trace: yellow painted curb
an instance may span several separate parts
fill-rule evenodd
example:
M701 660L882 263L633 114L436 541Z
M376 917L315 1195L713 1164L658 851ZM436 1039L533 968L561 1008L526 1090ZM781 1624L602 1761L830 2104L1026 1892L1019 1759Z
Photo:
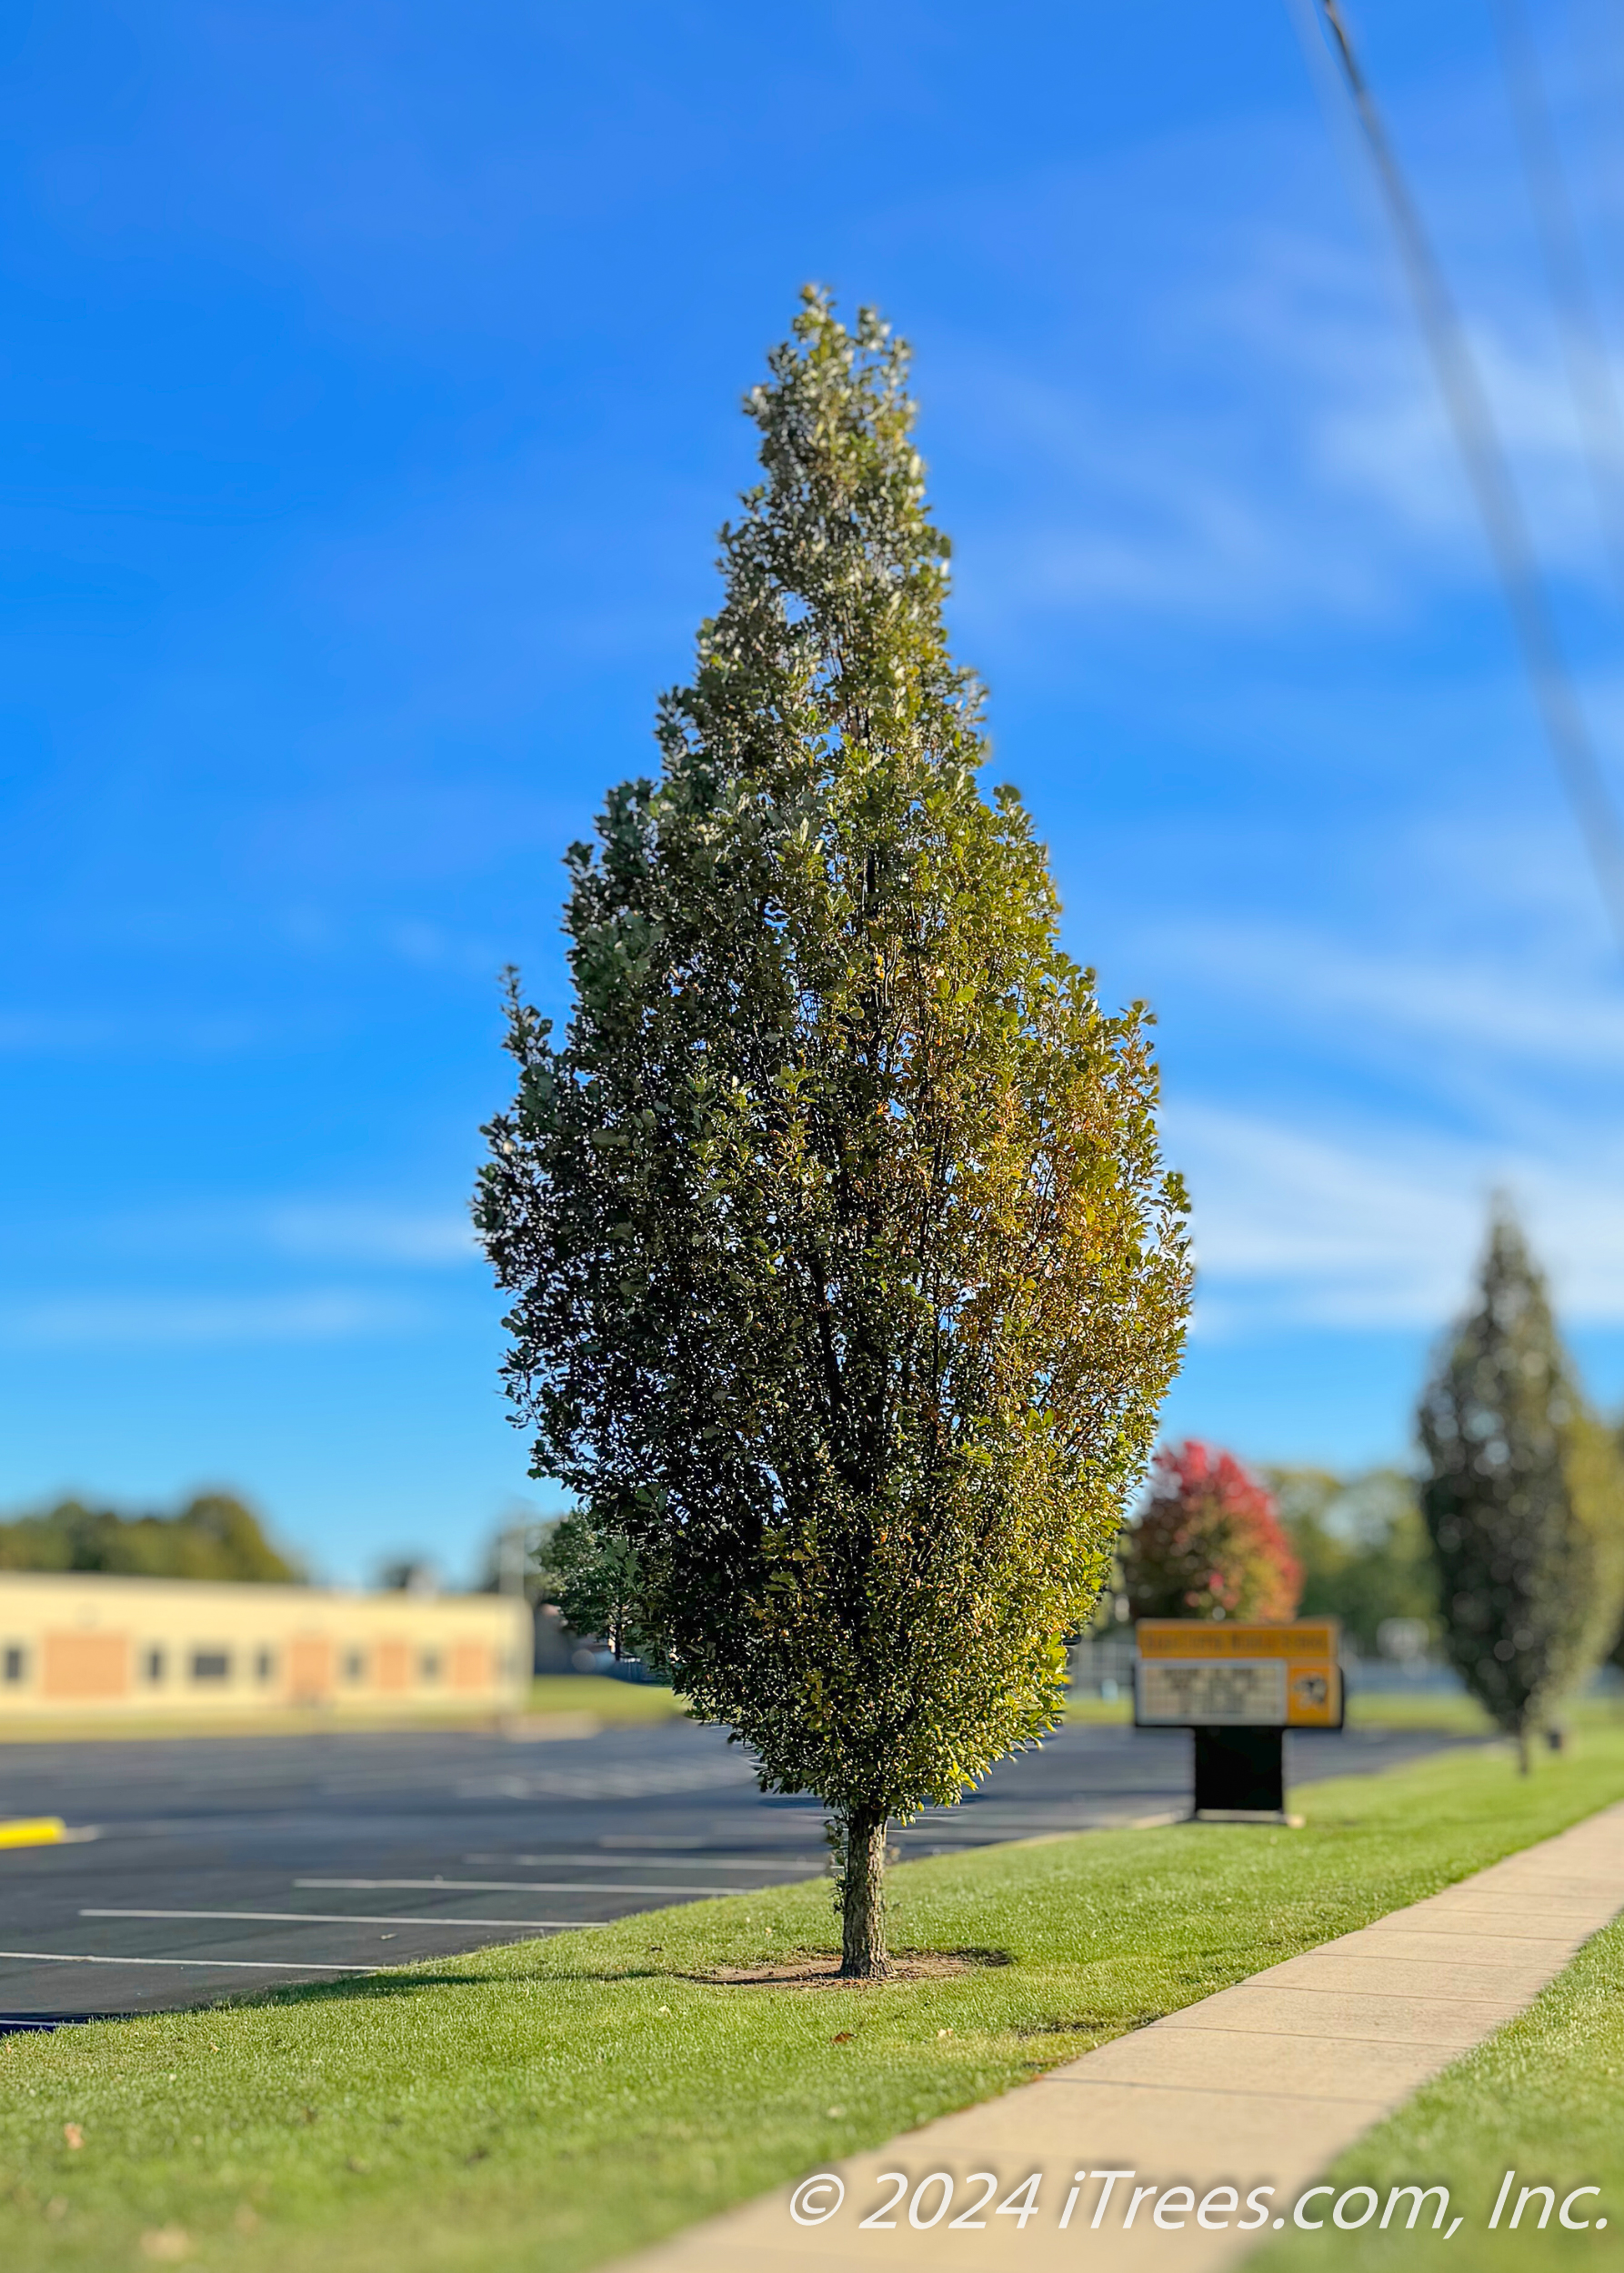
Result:
M64 1819L56 1817L0 1820L0 1848L35 1846L57 1843L63 1839L65 1829Z

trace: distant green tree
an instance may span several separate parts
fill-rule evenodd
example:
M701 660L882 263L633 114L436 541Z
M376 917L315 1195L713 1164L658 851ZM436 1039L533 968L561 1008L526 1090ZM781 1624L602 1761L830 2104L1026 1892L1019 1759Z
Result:
M814 293L750 400L766 476L722 538L727 593L700 636L697 677L661 707L662 777L614 789L592 846L573 848L566 923L576 1006L564 1046L515 993L508 1045L521 1069L516 1106L492 1123L476 1218L510 1307L509 1391L536 1429L533 1470L572 1489L596 1550L627 1574L628 1617L703 1718L727 1723L754 1748L769 1788L818 1794L836 1818L847 1975L886 1971L881 1890L887 1818L958 1797L994 1760L1053 1727L1063 1698L1066 1638L1087 1620L1180 1349L1188 1285L1181 1188L1158 1160L1155 1076L1142 1006L1110 1017L1058 942L1058 905L1045 855L1013 790L981 796L980 691L950 659L943 620L947 544L928 517L901 345L867 313L850 334Z
M254 1512L233 1495L216 1492L197 1496L172 1517L150 1514L129 1517L69 1500L42 1514L0 1524L0 1569L97 1572L161 1577L277 1583L302 1583L305 1572L269 1544Z
M1381 1467L1346 1477L1310 1467L1268 1467L1261 1471L1277 1500L1282 1523L1304 1573L1298 1616L1336 1615L1361 1655L1376 1654L1379 1627L1391 1619L1419 1621L1434 1636L1441 1634L1436 1563L1412 1478L1398 1468Z
M1441 1608L1451 1657L1466 1685L1517 1744L1526 1771L1530 1737L1606 1650L1618 1625L1624 1587L1624 1487L1617 1446L1589 1407L1554 1323L1544 1284L1517 1223L1502 1202L1492 1217L1476 1307L1444 1341L1420 1406L1418 1426L1427 1467L1420 1500L1439 1563Z
M572 1512L549 1524L536 1560L537 1599L556 1604L568 1630L579 1637L603 1641L617 1661L648 1651L648 1669L657 1679L665 1670L657 1641L651 1646L638 1626L639 1566L636 1549L623 1533L594 1525L587 1516Z
M1624 1673L1624 1605L1620 1605L1619 1621L1611 1647L1608 1653L1606 1663ZM1614 1445L1620 1460L1620 1465L1624 1467L1624 1422L1616 1427L1614 1433Z
M431 1557L409 1553L386 1557L376 1567L376 1586L382 1591L431 1597L439 1590L438 1568Z
M1148 1492L1118 1552L1133 1617L1278 1620L1293 1616L1302 1575L1278 1519L1274 1502L1267 1488L1228 1452L1191 1440L1157 1452Z

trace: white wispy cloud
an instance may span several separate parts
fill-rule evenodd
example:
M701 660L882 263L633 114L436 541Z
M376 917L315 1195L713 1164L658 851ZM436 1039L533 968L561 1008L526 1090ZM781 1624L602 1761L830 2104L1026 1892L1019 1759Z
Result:
M1277 1017L1321 1024L1329 1019L1358 1021L1338 1026L1338 1044L1358 1056L1361 1036L1370 1048L1389 1050L1396 1037L1416 1040L1449 1056L1452 1075L1463 1053L1475 1053L1487 1069L1499 1065L1507 1075L1531 1063L1579 1068L1594 1077L1624 1074L1624 986L1618 973L1586 958L1555 968L1470 949L1451 956L1435 946L1372 949L1357 939L1330 937L1292 924L1194 924L1162 935L1159 950L1234 999L1267 1003Z
M1100 396L983 365L969 386L992 429L1047 477L1043 493L1018 499L984 535L960 587L976 612L1089 611L1278 625L1309 616L1390 617L1422 593L1489 588L1492 570L1452 436L1429 374L1385 304L1327 314L1316 298L1267 309L1240 291L1212 329L1246 328L1242 346L1258 369L1259 430L1215 431L1146 406L1128 420ZM1538 339L1531 319L1527 335L1506 336L1485 321L1471 328L1477 356L1548 570L1600 587L1606 572L1599 529L1559 353Z
M1234 1336L1296 1325L1350 1328L1437 1327L1455 1314L1466 1298L1491 1193L1504 1188L1521 1211L1563 1317L1585 1324L1624 1325L1624 1144L1574 1158L1513 1149L1493 1142L1423 1135L1397 1121L1328 1128L1184 1101L1168 1113L1169 1147L1191 1182L1205 1330Z
M416 1306L346 1289L273 1295L211 1295L87 1292L0 1305L0 1342L14 1347L115 1347L134 1349L231 1344L327 1341L406 1331L422 1322Z
M370 1200L348 1196L314 1195L197 1202L127 1210L107 1217L80 1217L70 1228L52 1226L53 1250L59 1255L97 1256L184 1266L206 1259L213 1267L237 1265L246 1272L263 1268L267 1256L290 1261L362 1265L390 1272L452 1269L476 1262L479 1255L466 1207L451 1201ZM38 1250L20 1227L14 1235L15 1244Z
M1206 1331L1235 1337L1287 1326L1416 1329L1440 1327L1464 1301L1492 1191L1506 1188L1522 1212L1564 1317L1590 1325L1624 1324L1624 971L1599 921L1578 854L1555 818L1545 826L1423 824L1384 847L1383 897L1362 904L1343 876L1321 920L1209 915L1146 929L1177 1006L1170 1025L1189 1037L1208 1019L1220 1033L1250 1035L1254 1098L1242 1102L1169 1054L1168 1148L1192 1183Z
M271 1244L287 1254L418 1267L464 1264L476 1258L478 1253L466 1209L393 1207L350 1201L311 1200L274 1205L263 1219Z
M965 566L961 594L971 612L1004 623L1030 612L1268 626L1328 616L1398 618L1421 598L1493 587L1484 536L1379 207L1367 198L1361 151L1340 171L1322 122L1278 119L1226 132L1263 135L1270 163L1215 135L1123 155L1009 194L1010 242L1048 251L1083 309L1098 295L1092 248L1127 215L1144 273L1162 280L1139 309L1134 343L1088 341L1042 375L967 338L954 347L934 411L967 428L955 446L996 459L1004 502ZM1532 249L1526 191L1492 114L1500 96L1492 81L1451 86L1448 153L1416 148L1416 181L1548 570L1601 590L1606 562L1559 333ZM1611 193L1582 138L1569 138L1579 205L1593 209ZM1209 237L1190 213L1190 196L1227 173L1259 187L1217 202ZM1616 444L1597 436L1615 486L1624 480ZM1624 365L1613 358L1610 381L1624 399Z
M211 1056L240 1054L262 1039L259 1029L248 1019L234 1016L172 1016L135 1018L17 1006L0 1009L0 1054L21 1056Z

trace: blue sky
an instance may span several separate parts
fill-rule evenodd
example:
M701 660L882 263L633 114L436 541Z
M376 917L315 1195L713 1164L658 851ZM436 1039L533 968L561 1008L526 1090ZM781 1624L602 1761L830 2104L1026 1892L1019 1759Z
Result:
M1263 1459L1402 1457L1428 1343L1462 1296L1492 1186L1518 1193L1599 1396L1624 1393L1624 983L1522 686L1480 542L1366 188L1282 5L209 5L13 7L1 36L1 772L5 888L0 898L0 1505L74 1488L135 1503L226 1481L334 1577L416 1546L459 1573L512 1501L541 1497L496 1395L497 1305L465 1227L480 1122L504 1094L495 973L509 958L559 1007L559 856L612 781L650 766L649 719L716 594L713 532L752 469L739 400L808 277L880 305L913 341L936 506L957 542L956 643L990 683L997 772L1019 782L1054 852L1072 950L1159 1012L1169 1151L1191 1179L1203 1277L1196 1337L1167 1421ZM1471 322L1604 746L1624 732L1622 654L1483 6L1365 0L1355 21ZM1624 289L1619 55L1597 0L1534 10L1604 301Z

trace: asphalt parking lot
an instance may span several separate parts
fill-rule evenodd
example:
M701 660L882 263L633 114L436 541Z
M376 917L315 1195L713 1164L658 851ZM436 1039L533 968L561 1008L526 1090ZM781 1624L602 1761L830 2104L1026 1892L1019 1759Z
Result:
M692 1898L818 1876L827 1867L817 1804L760 1794L748 1756L717 1730L679 1721L561 1740L529 1732L454 1731L7 1744L0 1748L0 1817L62 1816L75 1836L65 1845L0 1851L0 2028L160 2009L474 1949ZM1068 1724L1037 1752L1005 1763L957 1809L932 1809L894 1837L902 1854L924 1854L1058 1831L1170 1820L1188 1809L1191 1768L1188 1734ZM1356 1732L1289 1737L1288 1775L1297 1781L1395 1764L1449 1741L1426 1733Z

